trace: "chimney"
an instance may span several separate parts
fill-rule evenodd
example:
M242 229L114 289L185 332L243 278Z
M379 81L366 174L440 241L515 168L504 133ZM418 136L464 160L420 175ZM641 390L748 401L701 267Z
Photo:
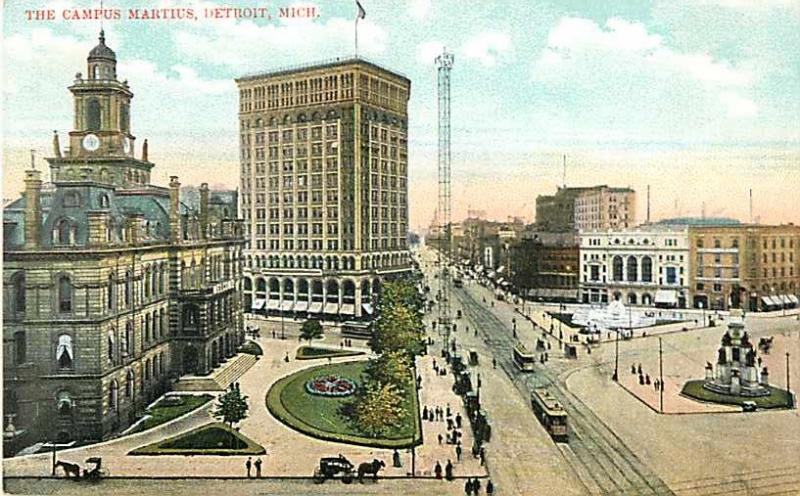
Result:
M128 239L128 243L135 245L139 243L143 238L142 227L144 215L140 213L135 213L129 215L126 219L126 227L129 233Z
M170 222L170 238L173 243L177 243L181 240L180 217L180 183L177 176L170 176L170 181L169 185L170 193L170 212L169 216ZM146 140L144 150L146 151Z
M209 196L209 189L207 183L202 183L199 190L200 196L200 217L199 219L200 223L201 239L208 239L208 218Z
M40 246L41 232L41 191L42 185L41 172L35 169L25 171L25 249L38 249Z
M142 159L140 160L147 162L148 160L148 142L145 138L142 147Z
M91 245L102 245L108 243L108 224L110 215L108 210L94 210L87 213L88 219L88 243Z

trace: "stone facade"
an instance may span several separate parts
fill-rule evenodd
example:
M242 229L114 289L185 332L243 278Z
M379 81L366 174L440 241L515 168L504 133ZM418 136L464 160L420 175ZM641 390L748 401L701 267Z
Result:
M536 200L536 219L537 229L544 231L598 230L633 228L636 224L636 192L630 188L610 187L606 185L587 187L559 187L554 195L539 195Z
M580 236L580 298L583 303L607 303L614 300L620 300L629 305L684 307L687 303L689 284L689 257L688 232L686 227L652 227L635 229L607 231L581 231Z
M132 423L150 402L169 389L172 381L184 373L206 373L230 356L243 339L242 285L243 239L234 204L229 205L229 217L209 216L209 188L202 184L199 203L182 202L179 179L173 177L168 189L149 184L151 164L144 146L141 158L135 157L128 119L132 94L126 82L116 80L116 58L101 33L100 42L89 55L87 79L78 74L71 90L75 100L75 130L70 132L70 147L63 151L55 134L52 158L48 158L52 184L43 185L40 170L27 170L24 196L4 208L3 325L5 413L23 433L25 444L37 441L96 440L108 438Z
M240 98L241 200L248 242L246 298L251 311L300 316L314 315L328 319L370 318L373 300L381 280L409 273L410 255L407 248L408 206L407 106L410 93L410 80L367 61L356 58L238 78Z
M768 380L769 375L766 367L760 370L756 362L757 356L756 351L745 329L742 309L733 309L728 324L728 331L723 335L715 365L707 364L704 388L720 393L732 395L747 396L762 396L769 395Z

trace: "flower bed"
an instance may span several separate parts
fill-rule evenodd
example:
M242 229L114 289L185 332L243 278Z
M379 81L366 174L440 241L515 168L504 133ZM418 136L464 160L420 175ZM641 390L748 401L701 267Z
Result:
M327 376L319 376L308 381L305 385L306 391L310 394L315 395L337 397L342 397L351 395L355 392L356 386L355 382L349 379L335 375L329 375Z

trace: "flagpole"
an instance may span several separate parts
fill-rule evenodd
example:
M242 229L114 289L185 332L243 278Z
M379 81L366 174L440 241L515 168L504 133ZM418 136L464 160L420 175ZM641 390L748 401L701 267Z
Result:
M360 17L358 14L355 20L355 56L357 59L358 55L358 21Z

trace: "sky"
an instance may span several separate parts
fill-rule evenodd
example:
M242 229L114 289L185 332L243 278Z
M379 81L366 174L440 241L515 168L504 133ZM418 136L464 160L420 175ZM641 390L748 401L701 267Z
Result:
M445 47L455 54L452 82L453 219L461 219L469 208L484 210L491 219L521 216L533 221L536 195L551 194L563 181L563 158L566 154L566 184L576 186L599 184L634 187L638 192L639 221L644 221L646 187L650 184L652 218L685 215L722 215L749 221L748 192L753 189L755 221L773 223L800 222L800 2L793 0L630 0L614 2L563 0L489 1L442 0L361 0L367 16L359 22L359 54L412 79L409 107L409 184L411 228L428 226L436 208L436 72L433 59ZM252 72L353 54L355 1L342 0L298 3L106 0L103 8L121 10L120 20L104 20L107 44L117 52L119 78L128 80L134 93L130 124L140 144L147 137L155 184L166 184L168 175L180 175L182 183L234 188L238 184L237 95L234 78ZM101 3L75 0L6 0L3 9L2 86L3 198L14 198L22 188L22 172L30 164L29 149L49 157L53 129L62 133L62 144L72 126L72 102L68 88L76 72L84 72L87 52L97 43L99 20L64 20L64 12L74 18L73 9L99 8ZM192 8L200 18L192 20L128 20L130 8ZM204 8L266 6L272 19L202 19ZM316 6L316 18L277 18L279 7ZM27 20L26 10L53 9L55 20Z

